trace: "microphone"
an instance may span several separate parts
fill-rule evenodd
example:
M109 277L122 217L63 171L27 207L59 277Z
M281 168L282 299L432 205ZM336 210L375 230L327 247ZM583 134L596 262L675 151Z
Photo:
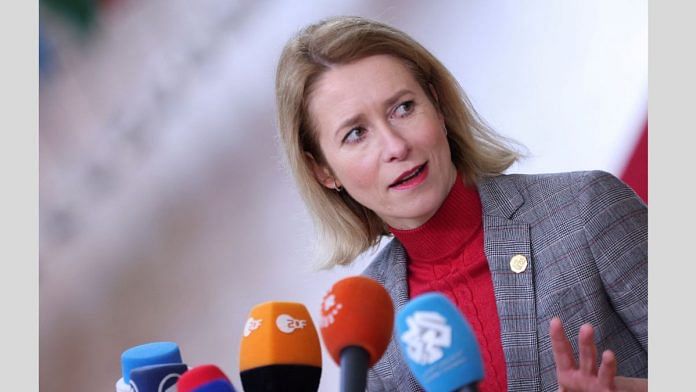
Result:
M314 392L318 390L322 367L321 347L317 333L311 318L304 305L293 302L266 302L253 307L244 328L243 335L240 345L240 373L243 389L247 392L262 391L266 392L281 391L309 391Z
M171 392L176 391L175 386L179 377L187 371L188 367L182 363L171 363L169 364L149 365L133 369L130 373L130 385L133 392Z
M413 375L427 392L477 391L477 384L484 376L480 352L476 338L469 324L453 303L440 293L426 293L415 298L406 304L398 313L396 319L396 329L400 349Z
M217 366L210 364L194 367L183 374L176 384L177 392L200 392L204 391L211 392L234 392L234 388L228 378Z
M192 390L192 392L235 392L235 390L230 382L223 380L215 380L200 386Z
M391 338L394 320L394 312L392 300L384 288L374 280L360 275L340 280L333 285L323 298L321 310L322 318L320 329L324 343L332 358L341 367L341 385L340 390L344 392L365 391L368 368L374 365L381 357L386 349Z
M141 367L150 365L169 364L182 363L181 355L178 345L173 342L151 342L132 347L124 351L121 356L122 377L116 383L116 392L132 392L130 384L130 375L132 370Z

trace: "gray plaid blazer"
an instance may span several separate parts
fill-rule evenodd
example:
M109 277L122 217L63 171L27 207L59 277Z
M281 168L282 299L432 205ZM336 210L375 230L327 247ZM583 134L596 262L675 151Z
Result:
M617 358L619 375L630 377L648 377L648 291L647 208L631 189L611 174L599 171L536 175L503 175L482 179L477 185L483 208L484 246L493 281L505 358L509 391L557 391L557 384L549 334L549 321L554 316L560 316L577 358L577 337L581 324L589 322L595 327L595 340L599 354L605 349L613 349ZM398 240L392 239L363 273L381 283L392 296L396 312L408 302L407 272L407 254ZM368 391L422 391L412 376L393 337L385 354L368 372ZM529 262L526 270L518 274L511 271L510 258L518 254L525 255Z

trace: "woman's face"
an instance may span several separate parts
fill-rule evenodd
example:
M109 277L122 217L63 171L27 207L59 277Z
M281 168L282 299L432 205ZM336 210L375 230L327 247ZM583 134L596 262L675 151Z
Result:
M384 55L375 55L346 64L333 67L321 76L309 98L309 111L320 146L328 165L313 164L316 177L326 187L342 186L357 201L374 212L390 226L400 229L414 229L431 218L443 202L456 178L456 170L452 162L442 116L405 65L395 57Z

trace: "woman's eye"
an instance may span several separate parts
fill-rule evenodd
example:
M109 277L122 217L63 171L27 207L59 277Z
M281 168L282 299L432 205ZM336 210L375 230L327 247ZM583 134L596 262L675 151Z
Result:
M411 113L413 109L414 103L413 101L407 101L402 103L397 107L395 111L395 115L398 117L404 117Z
M345 136L342 141L349 144L353 143L356 143L362 140L364 136L365 132L365 128L355 127L357 128L352 128Z

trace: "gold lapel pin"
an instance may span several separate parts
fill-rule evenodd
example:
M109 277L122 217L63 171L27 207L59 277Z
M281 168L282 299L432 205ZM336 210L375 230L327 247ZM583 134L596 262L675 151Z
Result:
M510 261L510 266L513 272L518 273L520 273L526 270L528 263L527 258L523 255L519 254L514 256L513 256Z

